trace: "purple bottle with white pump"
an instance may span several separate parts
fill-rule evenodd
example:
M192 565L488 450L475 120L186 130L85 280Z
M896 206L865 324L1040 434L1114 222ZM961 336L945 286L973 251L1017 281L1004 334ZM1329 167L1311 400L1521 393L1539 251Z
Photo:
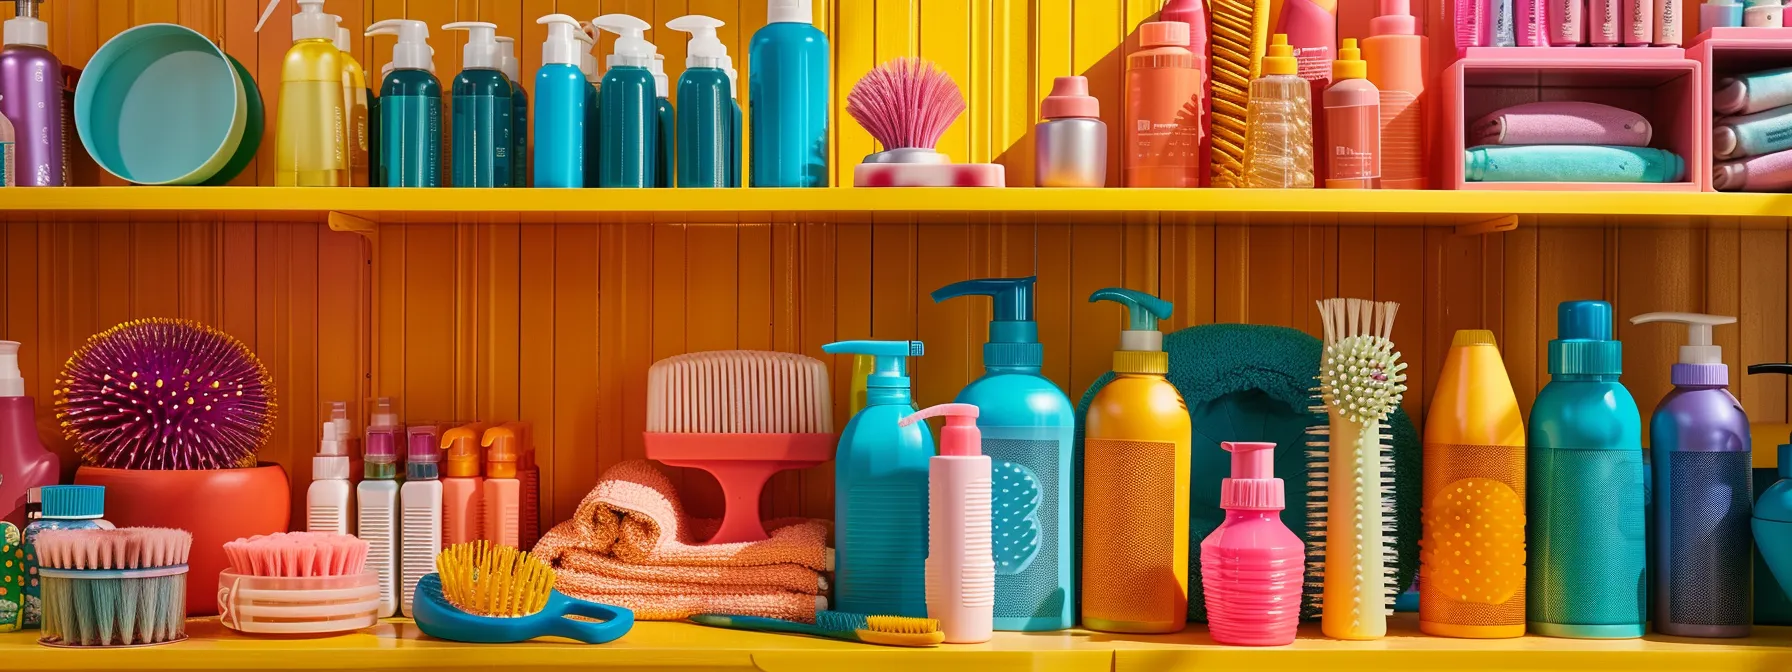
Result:
M63 186L65 176L65 166L62 63L48 50L49 27L37 17L41 0L15 0L17 16L5 21L0 33L4 46L0 46L0 113L13 125L16 138L13 166L15 186Z

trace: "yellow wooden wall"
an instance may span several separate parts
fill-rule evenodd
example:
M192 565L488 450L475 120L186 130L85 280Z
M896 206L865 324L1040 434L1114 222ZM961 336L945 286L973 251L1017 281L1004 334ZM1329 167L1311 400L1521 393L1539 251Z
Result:
M1599 218L1522 218L1519 231L1463 237L1415 219L1354 216L817 214L764 216L613 215L598 224L519 216L465 216L457 223L387 223L371 240L311 223L228 219L196 213L176 219L11 218L0 241L5 280L0 335L26 343L29 388L47 405L50 377L84 336L133 316L183 316L215 324L247 341L268 363L280 388L281 431L262 455L307 482L323 404L349 398L363 421L367 396L394 395L408 420L527 419L537 424L548 521L568 516L604 466L641 455L646 371L654 360L686 351L728 348L786 349L819 356L822 343L849 338L921 338L930 353L913 364L919 404L947 401L978 372L987 303L932 304L926 293L960 278L1036 273L1046 372L1075 398L1106 369L1124 318L1114 306L1087 304L1088 293L1111 284L1158 292L1177 304L1164 329L1231 320L1317 329L1313 299L1342 295L1401 301L1396 340L1414 366L1406 408L1420 415L1453 329L1485 327L1497 332L1524 404L1546 380L1545 351L1559 300L1604 297L1624 316L1655 310L1708 311L1742 316L1742 326L1717 329L1731 365L1788 359L1788 245L1783 219L1629 222ZM972 107L941 143L955 157L1005 162L1017 185L1030 180L1032 117L1053 76L1088 74L1112 127L1118 128L1125 35L1152 13L1158 0L816 0L817 23L831 34L836 62L836 180L874 146L844 114L840 93L877 62L914 53L939 62L959 80ZM110 35L140 22L178 21L211 34L258 75L270 109L277 109L279 61L289 42L289 23L276 17L259 37L251 31L260 6L248 0L49 0L54 50L78 66ZM384 17L493 21L519 40L525 73L533 73L544 32L532 18L557 11L584 18L622 10L659 24L689 11L729 21L721 36L745 73L747 40L764 18L759 0L328 0L353 30ZM1680 335L1672 326L1625 326L1627 382L1648 413L1662 393ZM831 512L831 469L779 476L768 495L772 513L826 516ZM1787 382L1742 377L1735 389L1757 421L1787 419ZM716 514L720 493L705 476L676 473L695 511ZM435 30L436 65L445 76L458 70L459 44ZM1357 0L1344 3L1341 35L1359 35L1372 6ZM682 68L684 40L654 31L674 78ZM354 45L369 70L388 60L391 41ZM268 160L237 183L269 184ZM834 362L836 390L846 387L845 361Z

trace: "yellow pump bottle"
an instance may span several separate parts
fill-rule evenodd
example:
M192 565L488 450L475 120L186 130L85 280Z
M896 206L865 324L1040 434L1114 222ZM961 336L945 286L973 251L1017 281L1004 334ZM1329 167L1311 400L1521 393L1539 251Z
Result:
M295 0L301 10L292 16L293 45L286 54L282 67L282 92L277 116L275 186L346 186L351 183L347 141L349 114L344 97L344 68L342 52L336 47L336 21L322 10L323 0ZM261 18L263 24L279 4L279 0L273 0Z
M1191 420L1184 399L1167 379L1168 359L1156 321L1170 316L1173 304L1141 292L1112 288L1095 291L1090 302L1106 300L1124 304L1130 311L1130 328L1122 334L1122 349L1114 352L1114 377L1093 399L1085 419L1085 491L1083 517L1082 620L1084 627L1100 631L1134 633L1168 633L1183 629L1187 615L1189 532L1189 474L1191 455Z

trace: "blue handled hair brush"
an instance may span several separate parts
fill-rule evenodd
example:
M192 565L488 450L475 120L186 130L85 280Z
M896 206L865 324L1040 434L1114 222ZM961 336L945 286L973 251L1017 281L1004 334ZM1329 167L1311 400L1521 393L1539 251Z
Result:
M634 614L627 609L571 598L553 589L555 572L540 560L509 546L493 546L483 540L450 546L436 557L437 573L423 576L416 587L413 609L414 621L425 634L441 639L472 643L516 643L542 636L557 636L592 644L608 643L626 634L634 625ZM568 619L568 615L599 619L601 623Z

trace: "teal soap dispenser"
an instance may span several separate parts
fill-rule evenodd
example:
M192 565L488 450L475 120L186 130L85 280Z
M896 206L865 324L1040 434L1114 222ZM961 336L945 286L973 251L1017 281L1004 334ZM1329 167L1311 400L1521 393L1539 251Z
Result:
M468 35L463 51L463 68L452 84L451 127L452 186L466 188L514 187L512 161L514 124L513 85L502 69L502 51L496 37L496 25L488 22L456 22L441 26L444 31L466 30Z
M906 359L924 354L921 341L846 341L824 345L825 353L868 355L875 361L866 381L867 405L852 418L842 433L835 457L835 579L833 609L843 612L925 618L928 614L925 596L925 562L927 554L929 462L935 453L934 442L925 424L900 425L900 420L914 412Z
M732 181L739 168L734 166L734 139L739 133L736 115L739 107L733 99L731 78L726 69L729 61L726 47L716 34L724 24L721 20L701 15L687 15L668 22L666 28L690 34L684 72L679 79L677 88L681 109L677 118L675 143L678 153L676 165L677 185L682 188L713 188L738 186Z
M658 85L651 69L657 49L643 37L650 26L644 20L625 14L608 14L592 20L591 26L617 35L598 93L599 109L599 165L598 186L608 188L628 187L649 188L656 186L659 136L657 102Z
M983 438L983 451L992 461L992 537L996 568L994 629L1010 631L1045 631L1066 629L1073 625L1074 586L1074 463L1073 458L1074 408L1061 388L1041 374L1043 352L1034 315L1034 277L968 280L948 285L932 293L935 302L963 296L991 296L994 306L983 351L985 374L965 387L955 401L980 407L977 424Z
M669 98L670 94L670 80L664 69L665 56L656 52L650 69L653 74L656 88L655 115L658 132L657 153L655 160L654 187L659 188L668 188L674 186L674 176L677 118L675 109Z
M1789 443L1778 445L1778 480L1765 491L1754 504L1751 526L1756 546L1782 591L1787 597L1792 597L1792 439ZM1752 364L1747 369L1749 374L1766 373L1792 374L1792 363Z

